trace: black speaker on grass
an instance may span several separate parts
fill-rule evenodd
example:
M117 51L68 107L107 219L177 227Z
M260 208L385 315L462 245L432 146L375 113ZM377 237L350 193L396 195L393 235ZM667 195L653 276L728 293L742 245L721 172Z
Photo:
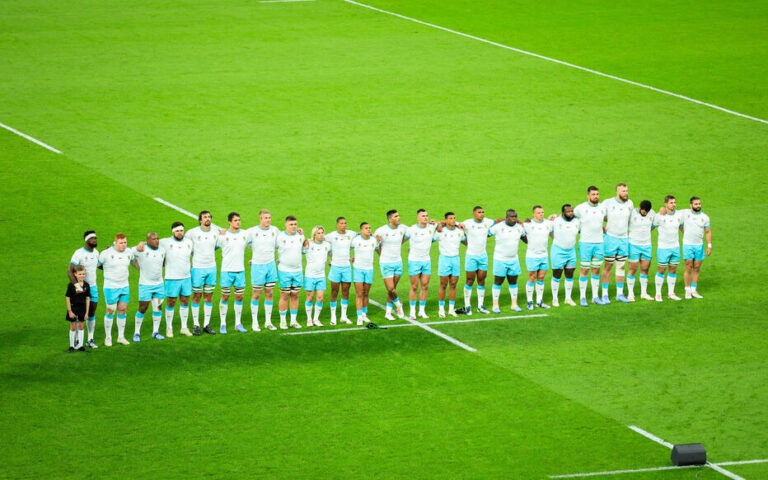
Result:
M707 463L705 447L699 443L694 444L684 444L674 445L671 454L671 460L673 464L677 466L698 465L703 465Z

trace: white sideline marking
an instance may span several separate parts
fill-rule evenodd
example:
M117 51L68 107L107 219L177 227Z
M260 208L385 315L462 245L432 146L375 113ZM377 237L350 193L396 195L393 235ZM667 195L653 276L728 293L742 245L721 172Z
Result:
M689 466L672 466L656 467L637 469L631 469L608 471L592 472L571 474L555 475L549 475L549 478L553 479L570 478L577 478L612 475L649 472L657 471L674 470L692 468L701 468L701 465L691 465Z
M532 315L508 316L500 317L482 318L458 320L446 320L423 322L424 325L441 325L458 324L471 323L517 319L543 317L547 317L547 314L534 314ZM318 334L353 331L366 330L365 326L358 327L336 328L330 329L314 330L291 332L282 333L281 335L295 335ZM409 323L405 324L400 323L396 324L382 324L386 329L404 327L411 327L418 326Z
M669 443L658 437L634 425L630 425L628 428L653 441L657 443L670 449L673 449L673 444Z
M61 151L37 139L7 125L0 122L0 127L1 127L36 144L54 153L58 154L62 154Z
M316 0L260 0L259 3L286 3L303 2L307 2L314 1Z
M721 466L740 465L753 464L768 463L768 459L757 459L753 460L738 461L724 462L718 462L717 465Z
M405 320L411 324L417 326L463 349L474 353L478 350L454 338L424 324L406 317ZM369 303L373 304L384 310L385 306L378 302L369 299Z
M190 217L197 219L199 217L198 216L184 209L164 200L161 198L157 197L153 197L154 200L160 203L180 212Z
M345 2L422 25L466 38L529 56L603 77L649 90L713 109L729 114L765 124L768 124L768 120L748 115L728 109L683 95L609 74L585 67L517 48L451 29L393 12L389 11L351 0L344 0Z
M634 431L653 441L670 449L672 449L673 445L654 435L638 427L632 425L628 427ZM705 465L727 477L733 480L745 480L744 478L733 473L723 468L716 464L710 463L712 462L707 462Z

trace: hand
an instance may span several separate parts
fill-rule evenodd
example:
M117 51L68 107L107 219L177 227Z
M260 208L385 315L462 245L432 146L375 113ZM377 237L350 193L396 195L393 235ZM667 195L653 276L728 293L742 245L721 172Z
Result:
M75 318L76 320L76 315L72 312L71 311L69 312L68 313L69 318L74 320Z
M706 256L710 256L712 251L712 248L711 247L707 247L705 253Z
M299 227L297 230L297 231L300 235L304 235L304 231L303 228Z
M141 252L143 252L145 247L146 243L145 241L140 241L136 247L136 251Z

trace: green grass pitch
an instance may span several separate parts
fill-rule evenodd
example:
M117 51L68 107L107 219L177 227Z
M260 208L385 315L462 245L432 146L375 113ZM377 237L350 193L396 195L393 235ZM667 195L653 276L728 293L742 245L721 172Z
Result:
M768 7L757 1L544 2L444 0L369 0L368 5L420 21L665 90L753 117L745 118L339 0L273 3L250 0L146 2L6 0L0 10L0 121L62 151L59 155L0 128L3 313L0 323L0 443L5 449L0 478L488 478L543 479L551 475L669 466L669 450L628 429L634 424L672 443L702 442L712 462L768 459L765 268L768 125L755 119L768 119ZM269 333L149 341L133 345L68 355L63 315L66 262L88 228L98 229L101 249L121 230L133 245L151 229L167 236L172 220L194 221L152 199L157 196L193 212L208 208L221 224L233 209L252 227L261 208L270 208L276 221L293 213L305 229L320 223L331 229L337 215L382 226L388 208L399 209L406 224L414 224L416 208L427 208L435 219L451 209L463 220L478 203L494 218L511 206L525 213L537 202L552 214L564 203L582 203L587 185L598 185L606 199L620 180L628 183L635 202L648 197L657 209L666 193L675 194L683 206L691 195L700 195L713 223L714 251L701 270L702 301L549 310L546 317L434 326L478 351L469 353L418 327L291 336ZM710 468L607 475L611 479L726 479ZM742 479L768 478L768 463L725 466ZM436 317L437 281L433 276L428 312ZM103 341L103 302L97 313L97 341ZM383 302L384 288L377 277L371 298ZM381 311L371 308L372 321L385 322ZM134 304L130 305L128 330L132 332Z

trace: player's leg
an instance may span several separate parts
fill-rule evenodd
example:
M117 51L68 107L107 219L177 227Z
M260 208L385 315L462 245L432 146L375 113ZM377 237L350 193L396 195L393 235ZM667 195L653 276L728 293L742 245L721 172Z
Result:
M301 328L301 325L297 322L299 305L298 295L301 288L301 283L303 283L302 273L293 274L291 281L291 289L289 295L290 323L291 328Z
M418 315L420 318L427 319L429 318L426 312L426 308L428 293L429 286L431 275L427 273L421 273L420 280L419 311Z
M325 279L318 279L318 282L315 287L316 289L313 324L316 326L323 326L319 319L321 314L324 303L324 297L326 292L326 288Z
M314 301L314 289L313 282L311 278L305 278L305 311L307 318L307 327L312 327L314 324L314 317L313 313Z
M125 330L127 322L127 307L130 299L127 286L118 301L116 311L116 319L118 334L117 342L124 345L129 345L129 343L125 337Z
M488 314L491 312L484 307L485 287L485 282L487 277L488 263L487 255L480 257L476 278L477 282L477 299L478 303L477 310L481 313Z
M348 317L347 313L349 305L349 296L351 284L351 268L347 267L341 271L342 279L340 283L341 287L340 314L340 321L344 323L351 323Z
M704 297L698 293L697 288L699 281L700 269L703 262L703 251L702 254L701 259L694 259L692 267L691 278L691 294L693 298L700 299Z

